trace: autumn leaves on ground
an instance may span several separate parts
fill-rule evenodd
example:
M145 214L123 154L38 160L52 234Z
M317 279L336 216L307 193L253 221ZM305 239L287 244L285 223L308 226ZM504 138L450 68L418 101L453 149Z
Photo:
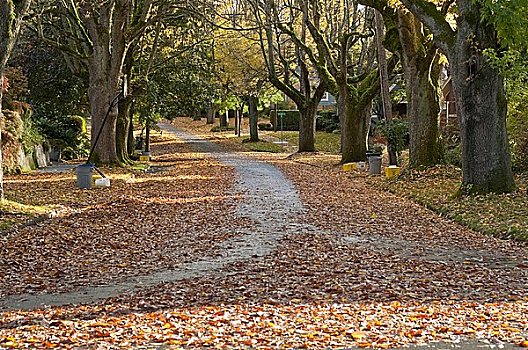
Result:
M200 277L162 283L87 304L23 310L2 311L0 322L0 348L202 348L206 346L221 348L392 348L440 340L481 339L491 342L528 346L528 257L526 244L498 240L472 231L399 197L375 189L360 176L353 176L334 166L323 166L328 159L289 157L285 154L265 155L245 153L244 157L275 164L296 187L305 209L298 232L286 232L275 250L264 256L249 257ZM236 188L237 174L233 168L208 154L199 152L168 133L154 135L153 162L146 172L117 169L103 169L111 179L110 189L77 190L73 172L20 175L7 177L5 185L8 196L17 202L41 206L55 215L22 228L4 230L0 237L0 300L19 295L48 294L78 291L88 286L111 285L160 271L175 270L190 262L223 255L223 243L252 228L253 222L237 215L236 206L244 200L244 194ZM228 141L205 135L234 153L238 149Z

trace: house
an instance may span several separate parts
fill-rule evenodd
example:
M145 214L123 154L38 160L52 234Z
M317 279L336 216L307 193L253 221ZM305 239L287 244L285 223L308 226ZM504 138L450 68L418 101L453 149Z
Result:
M441 108L439 125L440 131L446 138L450 138L453 134L458 134L459 130L459 125L456 110L456 103L454 94L452 84L451 76L444 75L443 72L441 82L441 89L440 104Z
M319 111L320 110L334 110L334 112L337 108L337 102L335 96L327 92L325 92L318 106Z

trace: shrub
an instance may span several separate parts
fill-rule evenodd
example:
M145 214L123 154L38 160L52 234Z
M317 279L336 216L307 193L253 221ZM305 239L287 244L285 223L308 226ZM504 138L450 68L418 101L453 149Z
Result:
M37 120L37 125L40 132L49 140L50 146L64 151L63 155L65 159L71 159L87 155L89 150L89 140L86 131L86 119L77 115L66 115L64 116L52 116L48 117L42 116Z
M528 169L528 119L525 114L528 110L528 92L508 107L508 119L507 121L508 131L510 138L510 147L512 154L512 165L515 170L520 171L524 171Z
M232 126L223 127L217 126L216 126L211 129L211 132L218 132L229 131L233 131L236 129Z
M340 129L340 125L339 116L333 111L321 111L317 113L316 124L316 131L324 131L330 133Z
M378 122L376 128L377 132L381 134L394 149L399 155L404 149L408 147L409 141L409 126L407 121L402 119L395 118L388 121L384 119Z
M277 110L277 115L276 126L274 123L274 130L295 131L299 131L300 117L300 112L297 110ZM281 117L282 114L282 119Z
M447 146L443 153L443 160L445 164L457 166L457 167L461 167L461 149L460 144L456 145Z
M270 123L259 123L258 125L258 129L260 130L271 131L273 130L273 125Z

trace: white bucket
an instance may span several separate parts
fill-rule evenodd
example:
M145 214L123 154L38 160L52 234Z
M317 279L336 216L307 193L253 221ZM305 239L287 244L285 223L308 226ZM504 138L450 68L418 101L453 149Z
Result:
M110 187L110 179L108 178L102 178L100 179L96 179L95 182L95 187Z

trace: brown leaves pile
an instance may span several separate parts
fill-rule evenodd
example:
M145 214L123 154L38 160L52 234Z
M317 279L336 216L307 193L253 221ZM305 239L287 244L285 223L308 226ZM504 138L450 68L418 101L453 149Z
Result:
M0 348L117 348L170 346L176 348L245 348L250 349L303 348L393 348L412 343L423 343L435 340L485 339L492 342L502 341L528 346L528 269L523 265L527 257L525 245L482 236L405 200L373 189L360 178L353 178L332 167L323 168L300 164L297 160L275 162L296 185L307 210L301 220L310 224L284 237L279 248L270 255L232 264L220 271L204 277L163 284L89 306L74 306L31 311L3 312L0 324ZM205 239L223 240L222 234L240 223L233 224L228 214L233 208L225 201L195 201L199 198L223 198L228 191L225 179L232 175L230 170L202 157L183 153L185 160L169 155L184 146L159 145L168 149L157 160L173 167L161 173L136 177L137 186L114 210L101 206L75 213L106 228L96 232L112 231L117 235L115 253L126 254L138 261L138 269L124 269L125 274L152 271L160 260L164 266L177 266L178 252L191 252L185 257L191 261L209 252L200 250ZM88 226L73 226L80 221L71 219L67 231L50 222L54 230L39 228L54 248L60 247L61 237L72 230L91 243ZM77 265L56 280L62 283L87 270L66 254L67 261ZM119 227L133 219L148 226L129 235ZM21 262L24 269L31 267L27 260L12 255L1 264L4 271L13 271L9 261ZM26 289L12 277L8 282L14 286L1 286L6 294ZM100 262L92 262L99 268L115 264L103 253ZM116 271L110 269L100 273L99 278L109 282ZM149 215L140 210L153 205L159 210ZM160 231L168 247L151 236ZM39 265L34 265L38 275L51 279ZM50 267L64 266L59 261L51 259ZM82 247L95 255L101 247L91 250L88 244ZM71 256L86 257L82 251L76 249ZM21 233L25 243L33 236ZM135 252L147 248L147 257ZM159 226L151 226L159 215ZM168 224L172 233L163 233ZM62 247L57 257L67 253ZM139 211L126 211L131 205ZM111 235L98 235L108 241ZM17 271L17 277L25 276L23 271ZM197 245L193 237L203 239ZM28 244L28 250L40 248ZM183 223L185 216L191 223ZM166 261L162 255L171 255Z
M131 174L119 169L102 169L111 178L111 188L105 189L79 190L76 186L74 174L38 174L11 176L6 179L6 192L19 201L35 205L52 204L61 211L62 215L19 230L0 239L0 296L16 294L72 291L86 285L99 285L120 281L128 277L147 273L151 271L172 268L206 255L215 253L215 245L237 234L227 223L235 223L241 227L247 224L229 214L233 211L237 195L230 190L234 180L233 170L192 151L189 147L164 136L154 140L153 152L165 153L155 160L153 172Z

